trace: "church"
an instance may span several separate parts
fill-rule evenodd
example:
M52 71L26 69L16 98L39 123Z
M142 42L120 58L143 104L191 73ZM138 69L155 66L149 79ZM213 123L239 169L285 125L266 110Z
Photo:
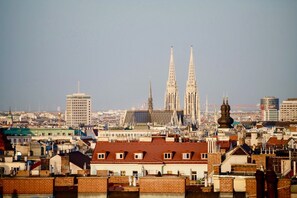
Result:
M124 123L125 125L134 126L148 125L148 123L154 126L162 126L166 125L179 126L189 123L199 125L200 123L200 101L198 89L195 72L195 68L193 52L193 48L191 45L190 54L190 59L189 63L188 76L185 93L184 100L184 111L180 107L180 101L175 71L174 57L173 52L173 47L171 47L170 54L169 71L166 89L164 101L164 110L153 110L153 104L152 89L151 82L149 87L148 108L147 110L128 110L125 116Z

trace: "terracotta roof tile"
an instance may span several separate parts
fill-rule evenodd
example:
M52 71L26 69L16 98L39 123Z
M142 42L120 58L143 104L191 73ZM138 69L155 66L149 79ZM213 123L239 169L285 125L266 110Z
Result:
M270 137L270 138L267 142L267 146L282 146L288 144L289 140L290 139L286 140L283 139L279 140L278 141L277 137Z
M164 138L153 138L152 142L97 142L93 155L91 163L94 164L104 164L117 163L121 164L128 163L136 163L140 164L145 163L164 163L165 160L167 164L168 163L180 163L207 164L207 159L201 159L201 153L207 153L207 142L166 142ZM109 152L105 160L97 160L97 153L104 151ZM127 152L124 159L116 159L116 153L124 149ZM139 153L139 151L144 153L143 160L134 159L134 153ZM164 153L169 153L167 152L172 152L172 159L164 159ZM183 153L191 153L191 159L183 159Z

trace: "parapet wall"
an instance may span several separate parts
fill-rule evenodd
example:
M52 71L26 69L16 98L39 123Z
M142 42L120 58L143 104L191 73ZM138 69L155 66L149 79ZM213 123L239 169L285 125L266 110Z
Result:
M4 178L2 179L3 185L3 194L11 194L15 193L20 194L53 194L54 186L54 178L35 178L31 177L33 178Z
M185 193L186 179L184 178L179 177L175 178L167 177L142 177L144 178L140 178L139 184L140 188L140 193Z

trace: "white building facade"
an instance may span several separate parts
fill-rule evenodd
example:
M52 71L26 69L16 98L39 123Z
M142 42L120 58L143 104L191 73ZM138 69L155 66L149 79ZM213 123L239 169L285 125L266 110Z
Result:
M289 98L289 99L282 102L280 109L280 120L283 121L297 121L297 98Z
M76 93L71 95L67 95L66 104L66 125L72 127L77 127L83 124L84 125L90 125L91 123L91 96L87 95L83 93Z

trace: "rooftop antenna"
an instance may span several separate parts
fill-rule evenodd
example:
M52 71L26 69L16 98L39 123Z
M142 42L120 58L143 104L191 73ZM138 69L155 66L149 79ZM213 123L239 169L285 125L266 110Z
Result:
M77 88L77 90L78 88L77 93L80 93L80 81L78 81Z

